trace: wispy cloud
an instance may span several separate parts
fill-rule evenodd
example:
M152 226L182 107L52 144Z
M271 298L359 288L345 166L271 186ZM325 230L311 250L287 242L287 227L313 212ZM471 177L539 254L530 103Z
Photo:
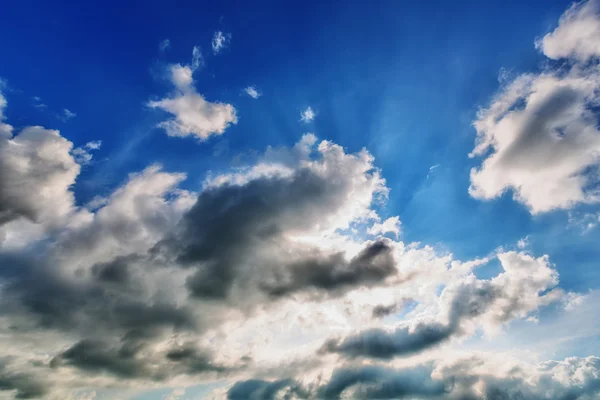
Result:
M171 44L169 39L163 39L159 44L159 50L161 53L166 51L170 48Z
M212 41L212 47L214 54L217 54L229 46L231 39L231 34L229 33L224 33L220 31L216 31L213 36Z
M74 118L78 115L65 107L63 110L63 114L58 117L65 122Z

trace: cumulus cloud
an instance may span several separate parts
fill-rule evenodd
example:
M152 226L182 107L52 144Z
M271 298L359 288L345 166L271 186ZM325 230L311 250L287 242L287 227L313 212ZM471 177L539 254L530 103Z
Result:
M373 235L382 235L388 233L393 233L397 237L399 236L401 229L401 223L398 216L394 216L387 219L383 222L379 223L379 222L373 224L367 231L368 234Z
M220 53L221 51L229 46L231 39L231 34L229 33L224 33L220 31L217 31L213 33L212 44L213 53L216 54Z
M480 167L471 169L471 184L469 191L473 197L484 199L496 198L508 190L513 190L515 200L526 205L533 214L559 209L567 209L582 203L597 203L600 199L597 189L600 145L600 133L597 126L600 82L600 70L597 64L582 64L579 59L599 56L593 48L597 40L585 40L584 34L598 35L600 23L595 2L576 4L565 13L558 28L544 38L542 46L544 53L551 58L569 57L573 65L558 69L549 68L538 74L523 74L504 86L488 108L481 110L474 124L477 131L477 144L471 155L485 157Z
M80 171L80 167L71 153L72 143L63 137L55 130L50 130L37 126L25 128L16 135L12 136L12 126L2 123L0 135L0 225L22 217L37 222L50 224L66 216L74 209L74 196L70 189Z
M536 46L541 49L546 56L552 59L575 59L582 62L586 62L593 58L600 57L600 6L597 0L591 0L589 1L581 1L575 3L561 16L558 27L552 32L547 34L540 40L536 42Z
M532 368L510 388L498 368L479 369L478 363L435 359L425 365L395 365L407 355L431 357L430 348L456 338L468 337L481 328L489 332L565 296L555 288L559 280L547 257L534 257L525 253L503 252L497 255L505 271L490 279L477 279L472 271L487 259L461 262L426 245L379 237L368 240L356 233L370 230L377 235L399 229L399 218L382 221L376 211L386 200L389 191L372 155L365 149L353 153L332 142L306 134L292 148L268 148L251 164L209 174L195 191L181 189L187 175L152 165L127 177L117 188L81 206L75 202L71 188L87 153L99 149L100 142L89 142L78 151L56 131L32 126L13 136L13 128L0 118L0 207L5 226L24 232L23 220L33 227L53 222L44 235L30 238L24 234L22 247L0 245L0 347L5 353L0 363L0 390L25 398L66 399L69 392L104 388L179 387L226 378L240 380L229 388L229 398L334 398L349 395L359 398L411 397L479 396L489 388L533 390L536 384L565 395L592 393L594 361L580 359L549 365L547 375ZM177 65L170 68L175 97L194 95L192 66ZM400 324L396 318L379 318L400 309L408 298L414 307L405 307ZM326 352L317 353L326 338L341 338L327 342ZM558 375L571 377L555 384ZM0 96L0 114L6 102ZM387 367L375 364L387 359Z
M312 243L299 241L298 237L305 237L348 227L351 222L369 217L372 213L370 207L376 195L385 193L384 182L372 164L373 158L365 151L355 154L346 154L340 146L324 141L316 148L321 158L313 159L310 154L314 149L314 137L306 135L296 148L294 154L279 154L275 151L253 168L236 175L215 177L200 195L195 205L183 219L176 233L158 246L158 250L186 268L193 268L196 272L188 281L188 286L197 297L226 298L234 287L256 285L271 296L279 296L307 287L329 289L383 280L394 273L394 263L387 246L382 242L367 246L362 252L351 260L341 251L327 251Z
M257 99L262 95L255 86L249 86L244 89L244 93L245 93L249 96L255 99Z
M195 88L193 82L193 72L202 66L202 58L198 48L194 46L192 66L177 64L170 66L170 80L177 89L171 96L160 100L147 102L150 108L157 108L172 114L173 118L160 123L159 127L163 128L169 136L181 137L192 136L202 141L214 135L221 135L230 125L237 123L236 109L230 104L207 101Z
M301 112L301 121L305 123L310 123L316 116L316 114L313 109L309 106L305 109L305 110Z
M497 254L504 272L490 280L481 280L471 276L448 287L443 292L440 299L444 306L448 321L444 323L437 322L420 322L412 326L401 326L391 332L381 329L372 329L341 339L330 339L325 344L323 350L327 352L340 353L350 357L367 357L388 359L421 352L461 334L471 333L480 326L489 331L516 318L524 318L531 312L563 297L560 290L546 292L558 284L558 273L550 266L547 257L534 258L524 253L509 252Z
M397 368L381 365L367 365L349 366L336 369L327 380L317 380L304 384L292 378L270 381L257 379L237 382L228 392L228 399L233 400L244 398L253 399L272 399L280 397L302 399L457 399L509 399L536 400L540 399L581 400L595 398L600 389L600 359L596 357L579 358L573 357L558 361L543 362L536 365L519 363L514 361L500 361L495 357L487 360L483 354L467 358L458 358L421 364L411 367Z

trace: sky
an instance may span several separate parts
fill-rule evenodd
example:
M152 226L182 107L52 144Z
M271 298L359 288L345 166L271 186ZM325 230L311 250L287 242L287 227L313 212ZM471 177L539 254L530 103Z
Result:
M220 1L43 2L27 0L0 5L0 349L0 399L99 400L451 399L600 400L600 196L600 1L436 1L425 4L393 1Z

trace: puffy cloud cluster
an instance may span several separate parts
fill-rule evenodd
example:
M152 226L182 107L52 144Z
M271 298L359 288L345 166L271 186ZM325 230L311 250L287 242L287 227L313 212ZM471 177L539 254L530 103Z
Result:
M172 114L173 118L160 123L159 127L163 128L169 136L180 137L193 136L200 140L205 140L213 135L221 135L230 125L237 123L236 109L230 104L207 101L201 94L196 91L193 80L193 73L203 65L202 56L198 47L194 47L192 65L186 65L174 64L169 67L170 79L176 89L172 95L163 99L148 102L148 107L157 108Z
M55 130L49 130L39 126L27 127L13 137L13 126L3 122L3 110L7 102L0 94L0 226L17 219L24 218L34 222L50 225L62 219L72 211L74 206L74 198L70 189L80 171L80 167L71 153L73 146L71 142L64 138Z
M534 365L506 361L491 353L469 356L452 354L444 344L472 336L480 330L491 333L559 299L577 308L576 294L565 295L558 287L558 275L547 256L536 257L526 252L496 252L503 271L488 279L477 278L475 269L488 262L487 258L462 262L429 246L399 241L401 222L397 216L382 220L376 211L389 195L386 183L367 149L350 154L340 145L305 134L293 148L269 148L250 165L208 175L200 188L181 189L187 174L165 171L157 164L130 175L116 190L78 206L72 190L82 164L87 164L101 143L93 142L77 148L57 131L28 126L16 135L1 116L7 101L0 95L0 347L6 350L0 361L0 397L64 399L78 389L176 387L224 379L232 383L222 397L237 399L421 398L426 399L586 399L598 395L600 363L596 357L573 358ZM570 57L580 60L563 70L522 76L509 85L477 122L478 145L473 154L488 155L481 168L472 171L472 194L491 199L510 187L535 212L597 200L592 188L598 130L592 122L597 93L597 66L582 62L597 55L580 41L590 30L575 28L582 19L593 25L592 6L578 4L567 12L556 31L540 43L549 58ZM160 125L172 136L192 136L202 140L221 133L237 120L233 105L208 102L194 87L194 73L204 65L200 49L195 47L190 65L171 64L168 73L175 92L166 98L148 103L173 115ZM227 44L228 37L220 32L213 41L215 54ZM316 117L310 106L300 115L307 124ZM566 52L556 42L573 43Z
M367 357L387 359L414 354L431 348L455 336L471 333L478 327L482 327L489 331L516 318L523 318L540 307L561 298L563 293L559 290L547 292L558 284L558 274L549 266L547 257L535 258L523 253L508 252L497 254L504 272L490 280L483 280L470 276L446 287L440 297L447 322L419 322L412 326L404 324L392 331L381 329L370 329L342 339L329 339L322 350L342 354L349 357Z
M467 358L458 358L437 362L430 362L411 367L397 368L380 365L367 365L343 367L335 370L327 380L304 383L299 380L289 378L275 381L257 380L239 381L228 390L228 399L233 400L243 399L262 400L279 398L302 399L488 399L526 400L555 399L563 400L572 399L592 399L600 391L600 361L599 357L575 358L568 358L562 361L545 362L534 365L486 359L480 355Z
M542 73L521 75L504 86L488 108L481 110L474 124L477 131L477 144L471 155L485 157L480 167L471 169L470 195L482 199L491 199L499 196L508 190L512 190L516 200L526 205L533 214L558 209L567 209L582 203L597 203L600 199L597 189L600 146L600 132L597 127L600 86L600 70L597 62L587 62L600 57L600 14L597 1L576 3L563 16L557 29L537 43L547 57L566 61L561 67L548 66Z

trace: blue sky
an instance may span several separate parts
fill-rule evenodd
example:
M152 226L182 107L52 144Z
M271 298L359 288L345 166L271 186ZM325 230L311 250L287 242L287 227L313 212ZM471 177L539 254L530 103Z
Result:
M590 334L574 341L560 331L547 339L561 344L554 356L536 347L534 361L598 355L598 333L581 319L598 320L571 307L588 307L600 285L600 227L598 195L598 71L600 19L597 2L543 1L436 2L424 4L392 1L246 2L71 2L11 1L0 8L0 100L0 124L0 133L6 164L0 176L0 260L10 272L15 264L64 263L55 276L82 278L126 257L129 271L162 261L183 275L172 282L187 287L160 295L148 271L145 305L162 298L228 316L207 330L181 334L182 342L196 341L232 363L233 344L211 337L235 324L241 344L253 330L267 329L265 301L248 300L250 311L235 302L261 295L269 272L238 279L263 282L260 290L246 288L208 305L189 283L191 270L203 277L209 262L181 249L226 248L221 242L195 242L194 238L251 236L254 230L224 231L230 217L220 208L211 212L226 219L218 223L200 213L217 199L242 199L254 186L267 192L259 197L274 208L283 207L273 221L287 221L293 211L309 222L313 212L324 212L308 230L303 223L273 222L282 233L241 261L226 255L249 252L248 238L234 243L218 261L244 271L276 242L315 240L312 252L342 252L350 269L355 256L379 239L392 248L399 272L407 264L420 276L448 257L466 264L489 257L484 263L446 279L415 282L416 287L440 286L434 293L403 294L401 284L386 275L382 291L362 274L322 304L294 286L290 302L313 304L304 316L349 301L361 310L381 298L393 303L399 318L363 324L373 329L399 330L428 318L444 322L444 299L470 278L489 283L519 263L504 253L530 257L557 273L561 282L525 289L539 294L539 299L500 319L501 336L491 336L492 312L479 322L462 320L446 347L500 353L516 347L535 348L529 339L566 319ZM102 365L78 365L65 349L84 340L99 340L77 322L38 332L39 360L60 360L60 374L85 375L81 387L74 387L64 375L57 379L59 389L101 398L226 398L234 383L253 378L271 382L295 376L278 376L265 366L274 360L261 360L260 366L228 367L195 377L189 371L170 379L150 378L158 392L148 392L135 385L142 373L124 377ZM292 198L272 206L268 192L280 178L335 161L337 152L319 147L321 139L343 148L343 169L298 212ZM344 329L337 328L284 341L291 352L339 334L340 364L328 364L328 374L357 360L342 358L361 324L349 316ZM570 106L580 114L539 120L547 103L535 97L559 98L552 90L567 87L575 91ZM530 144L513 138L527 135L527 118L575 140L552 148L552 138ZM196 128L182 129L180 109L169 111L167 101L188 98L202 103L187 114ZM5 318L26 318L34 325L38 317L17 294ZM523 80L528 91L497 115L494 106ZM61 139L46 150L14 151L10 144L40 146L56 129ZM352 188L338 199L318 197L345 179ZM102 333L102 340L125 340L121 325ZM25 142L17 138L31 126L44 126L44 132ZM396 216L399 224L370 235L367 230ZM473 158L468 155L487 137L493 145ZM103 318L84 308L75 314L100 324ZM21 172L20 156L26 164L42 163L36 173ZM3 368L13 375L27 372L25 366L7 363ZM320 289L307 272L293 279ZM303 181L284 190L298 189L297 199L314 196L300 188ZM149 346L167 346L163 330ZM71 343L51 339L64 328ZM251 204L239 205L242 215L257 213ZM475 126L488 114L496 118L482 129ZM176 80L177 65L190 79L182 83ZM402 356L385 366L405 369ZM26 389L7 384L9 397ZM121 287L112 289L132 300L134 294ZM224 38L222 49L213 48L217 33ZM42 297L56 289L33 287ZM225 195L228 185L239 186L237 194ZM251 86L261 95L254 99L245 90ZM363 147L372 157L372 162L360 157ZM235 309L254 316L242 321ZM12 272L0 276L10 287ZM359 169L359 160L377 171ZM308 107L315 117L301 120ZM406 297L415 301L402 312ZM372 289L369 302L359 296ZM193 48L202 56L194 65ZM294 257L306 251L292 246ZM189 289L189 303L179 297ZM186 387L186 395L170 391ZM507 139L517 144L502 148Z

